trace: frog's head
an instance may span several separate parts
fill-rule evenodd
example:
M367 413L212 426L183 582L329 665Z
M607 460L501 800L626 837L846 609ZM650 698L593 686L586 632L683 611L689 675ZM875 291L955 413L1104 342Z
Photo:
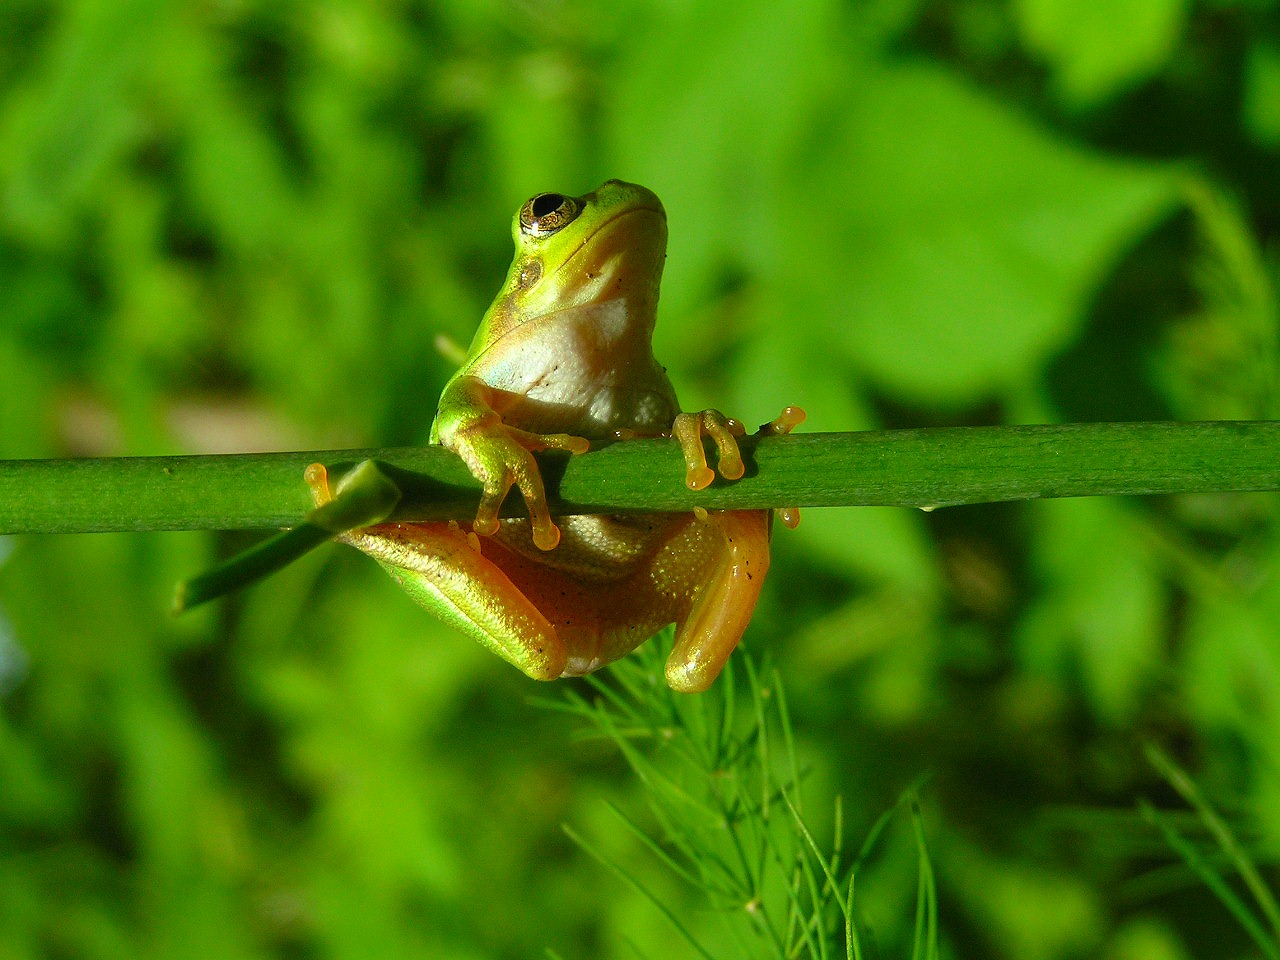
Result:
M584 197L572 197L556 193L541 193L527 200L512 221L516 255L502 291L492 307L481 335L490 343L526 320L571 308L622 298L629 300L633 316L654 317L667 240L666 216L658 197L644 187L612 179Z

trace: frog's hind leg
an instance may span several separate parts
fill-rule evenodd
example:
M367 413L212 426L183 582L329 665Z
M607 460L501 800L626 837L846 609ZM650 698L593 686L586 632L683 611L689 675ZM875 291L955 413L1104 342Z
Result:
M564 674L567 658L565 646L548 620L526 597L501 568L483 556L474 534L463 531L457 523L397 523L368 528L347 535L343 539L374 557L417 603L537 680L552 680Z
M468 635L536 680L550 680L562 676L569 654L552 625L499 566L482 555L479 537L454 522L442 523L387 523L348 532L336 538L374 557L416 602L445 622ZM333 499L324 465L316 463L307 468L305 479L318 508Z
M699 692L708 688L719 674L744 633L755 606L769 566L769 532L766 511L711 512L705 520L693 522L689 531L699 543L685 542L698 556L705 581L691 597L687 609L678 620L675 642L665 669L667 681L673 689L683 692Z

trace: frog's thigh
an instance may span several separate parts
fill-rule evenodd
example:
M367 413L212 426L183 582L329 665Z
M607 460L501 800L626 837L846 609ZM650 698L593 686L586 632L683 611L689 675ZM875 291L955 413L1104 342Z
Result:
M717 677L740 640L755 607L769 564L769 531L766 511L712 512L704 523L694 525L705 539L703 576L709 577L693 596L691 604L678 623L674 647L666 665L666 677L671 688L684 692L699 692L708 688Z
M537 680L557 679L563 673L567 657L564 645L549 622L500 569L469 543L465 533L455 525L440 523L418 524L388 524L370 528L346 537L352 544L375 557L416 602Z

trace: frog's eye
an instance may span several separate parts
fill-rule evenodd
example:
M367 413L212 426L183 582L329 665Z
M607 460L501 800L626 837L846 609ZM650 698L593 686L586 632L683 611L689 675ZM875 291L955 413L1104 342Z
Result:
M528 200L521 209L519 216L521 231L528 236L543 237L556 232L574 220L582 209L577 199L556 193L542 193Z

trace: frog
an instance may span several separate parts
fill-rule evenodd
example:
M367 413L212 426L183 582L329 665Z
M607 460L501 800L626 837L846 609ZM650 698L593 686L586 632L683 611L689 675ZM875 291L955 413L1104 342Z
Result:
M511 223L515 254L505 282L481 322L464 360L443 388L429 438L458 455L483 487L478 509L471 522L387 522L349 532L339 538L378 560L415 601L538 681L589 674L625 655L673 622L675 639L665 665L665 681L676 691L694 693L710 688L745 632L769 568L772 510L725 510L552 517L535 451L560 451L571 456L640 437L675 437L683 453L687 487L703 490L718 476L735 481L746 472L738 440L747 433L741 423L714 409L683 413L665 369L654 357L652 341L668 236L665 208L653 192L636 184L611 179L584 196L540 192L523 203ZM317 508L341 492L341 481L331 491L324 465L312 464L305 477ZM788 407L759 434L783 435L805 418L799 407ZM529 515L502 519L500 507L513 485L522 496ZM704 437L716 450L716 467L709 466ZM799 514L792 509L780 515L792 526Z

